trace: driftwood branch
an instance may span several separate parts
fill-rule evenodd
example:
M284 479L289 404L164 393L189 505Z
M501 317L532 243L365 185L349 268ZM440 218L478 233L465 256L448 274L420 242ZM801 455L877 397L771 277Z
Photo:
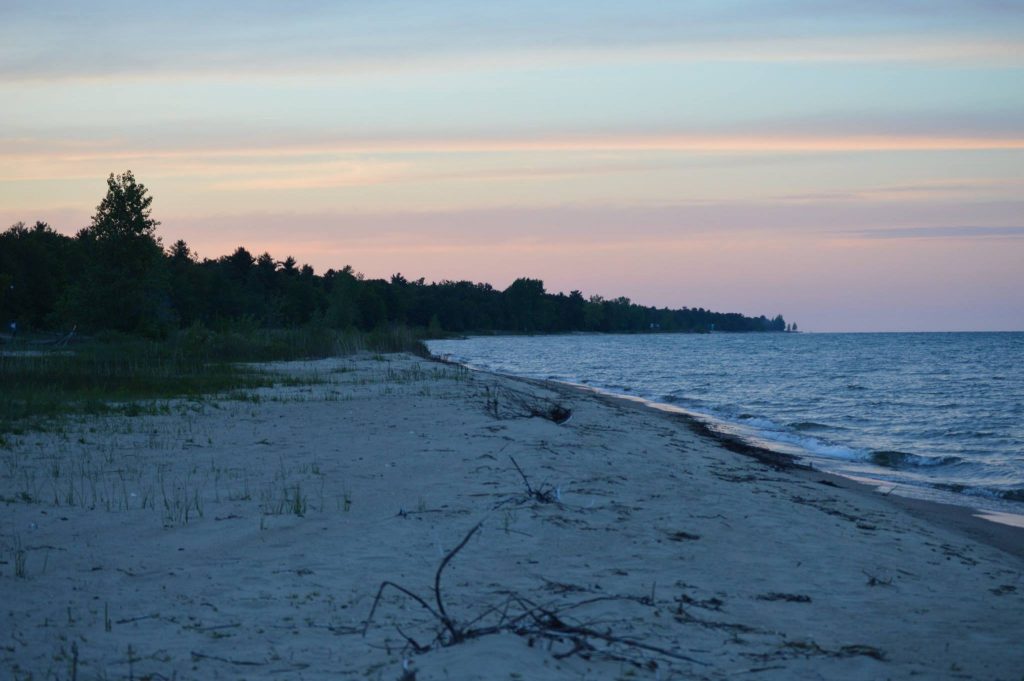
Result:
M532 499L540 503L547 504L560 504L559 496L557 490L548 486L542 485L538 488L534 488L531 484L527 476L514 458L509 454L509 458L522 479L526 488L526 498L519 497L506 499L500 502L498 506L511 502L517 505L524 503L528 500Z
M363 628L362 635L365 637L385 588L389 586L408 596L417 602L433 616L438 619L442 618L430 605L428 602L410 590L395 583L390 581L384 581L381 584L373 602L371 609Z
M501 386L486 387L487 400L485 408L488 413L496 419L513 418L525 418L540 417L560 425L568 421L572 415L572 411L563 404L551 399Z
M268 663L259 661L238 660L217 656L200 653L195 651L191 651L192 660L197 660L204 659L216 661L239 666L262 666Z
M465 546L482 525L482 521L476 524L465 536L458 545L444 556L435 574L434 586L435 598L441 622L449 632L453 643L462 639L464 633L456 627L454 622L448 615L444 606L441 590L441 576L446 566Z
M514 458L510 455L509 457L511 461L515 468L522 478L527 490L528 495L533 496L535 492L534 491L530 483L528 478Z
M434 575L434 606L421 596L391 581L381 583L362 631L365 636L377 610L385 588L390 587L414 600L438 622L440 629L431 643L423 644L396 626L398 632L413 652L422 653L432 650L435 646L448 647L465 641L506 631L530 639L542 638L555 642L568 642L572 647L567 651L559 653L555 657L602 655L607 658L637 664L643 659L624 653L622 649L656 654L666 659L706 666L706 663L668 648L598 630L590 626L568 622L563 617L566 612L595 602L607 600L629 600L648 605L652 604L647 597L623 596L601 596L556 607L542 606L515 592L508 593L502 603L486 607L481 613L462 626L450 616L445 605L441 582L444 570L481 528L482 523L476 523L456 546L444 555ZM477 626L486 619L496 615L496 623L485 626ZM600 641L612 647L606 649L594 647L593 641ZM528 489L533 489L526 480Z
M559 501L557 491L548 486L543 485L539 488L533 488L530 483L526 475L513 457L509 456L510 459L526 485L528 496L541 503L556 503Z

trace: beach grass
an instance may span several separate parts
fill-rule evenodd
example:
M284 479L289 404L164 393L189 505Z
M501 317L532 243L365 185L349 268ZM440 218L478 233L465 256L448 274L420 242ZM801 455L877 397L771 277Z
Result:
M4 345L0 354L0 434L40 428L60 417L71 414L123 413L131 417L160 408L154 401L260 388L296 379L262 370L258 363L352 355L361 352L385 353L407 351L425 355L426 350L415 333L405 328L384 329L372 332L340 331L315 327L279 330L233 328L222 331L193 326L167 339L155 340L117 334L106 334L65 347L32 345L28 342Z

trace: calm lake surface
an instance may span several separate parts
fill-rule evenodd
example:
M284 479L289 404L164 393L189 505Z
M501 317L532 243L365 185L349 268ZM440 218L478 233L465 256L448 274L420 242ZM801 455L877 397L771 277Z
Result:
M798 455L822 469L894 488L899 493L989 510L1024 514L1024 333L772 334L723 334L591 335L486 337L428 342L431 352L474 367L509 374L557 380L673 406L760 445Z

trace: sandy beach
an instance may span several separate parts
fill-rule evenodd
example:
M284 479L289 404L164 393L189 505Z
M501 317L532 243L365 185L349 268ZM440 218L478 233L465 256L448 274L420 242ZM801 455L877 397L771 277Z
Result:
M3 598L2 676L13 679L522 679L1021 679L1024 672L1024 530L980 521L961 509L895 499L854 483L730 450L679 415L565 386L516 380L404 355L365 356L271 366L272 370L307 378L308 384L156 405L134 416L70 419L54 432L6 436L0 452L0 592Z

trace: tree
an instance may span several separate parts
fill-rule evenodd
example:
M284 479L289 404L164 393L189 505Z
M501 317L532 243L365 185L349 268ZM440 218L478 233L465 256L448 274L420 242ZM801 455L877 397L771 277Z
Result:
M167 251L167 268L169 273L170 295L172 305L180 325L189 326L199 319L206 298L201 293L202 272L196 255L184 240L178 239Z
M252 255L246 248L239 246L230 256L226 256L221 259L225 264L232 277L239 281L244 283L247 279L251 270L256 262L255 258ZM273 268L273 258L268 254L264 254L272 266Z
M107 181L107 193L97 207L90 226L80 231L78 237L84 256L84 266L80 279L73 284L63 307L63 314L68 324L81 323L94 329L110 329L160 335L166 332L174 322L166 260L155 229L159 223L151 217L152 198L145 186L137 182L130 170L119 176L111 174Z
M566 329L573 330L580 330L584 329L586 325L585 310L586 302L582 294L579 290L573 290L568 297L564 314L564 324Z
M325 282L327 286L327 305L326 318L327 324L333 328L344 329L354 326L357 320L357 292L359 283L354 274L351 266L345 266L341 271L329 270L325 276Z
M385 324L387 320L387 307L384 296L379 292L383 287L386 291L387 282L380 280L374 280L363 284L359 288L356 300L360 328L364 330L372 330Z
M584 307L584 328L589 331L599 331L604 330L605 325L604 304L604 299L601 295L595 294L590 296Z
M108 190L106 195L98 206L92 220L91 230L96 240L113 239L117 240L147 238L159 243L159 239L155 235L155 228L161 223L151 218L151 206L153 199L144 185L137 183L132 171L128 170L123 174L116 177L112 172L107 180Z
M508 320L513 329L531 332L544 329L539 318L545 294L544 284L541 280L526 278L518 278L504 292L507 310Z
M190 248L184 240L179 239L172 245L168 251L168 256L173 262L188 263L194 263L196 259L196 255Z
M52 322L52 317L73 270L74 241L52 230L46 222L37 222L30 228L20 221L0 235L0 321L5 329L10 322L17 322L20 328L43 328Z

